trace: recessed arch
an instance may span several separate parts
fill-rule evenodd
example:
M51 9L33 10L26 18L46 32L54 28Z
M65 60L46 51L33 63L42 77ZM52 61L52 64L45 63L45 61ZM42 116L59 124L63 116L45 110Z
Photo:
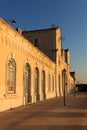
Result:
M6 69L6 93L16 93L16 63L13 57L9 57L7 60Z
M29 63L27 61L24 66L24 90L25 104L26 104L30 102L31 102L32 98L31 100L31 68Z
M46 79L45 75L45 71L43 69L42 74L42 90L41 88L42 92L43 99L47 98L46 97L46 82L45 84Z
M35 73L34 77L35 81L35 89L36 101L40 100L39 89L39 70L37 66L35 69Z

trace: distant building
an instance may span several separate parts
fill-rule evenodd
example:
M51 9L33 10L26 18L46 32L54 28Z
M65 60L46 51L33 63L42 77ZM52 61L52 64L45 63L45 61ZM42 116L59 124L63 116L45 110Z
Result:
M15 30L1 18L0 19L0 105L0 111L4 111L5 110L23 105L25 105L29 103L33 103L51 98L53 98L57 96L63 95L64 86L66 87L66 91L69 92L71 87L70 84L71 80L70 69L70 51L69 49L63 50L62 47L62 38L60 30L60 28L56 27L55 28L45 29L27 32L27 31L22 33L20 29ZM66 72L66 74L64 74L64 69ZM74 83L74 79L72 79L73 84Z
M75 84L76 80L76 76L75 71L74 72L70 72L70 91L76 91L76 84L75 86L76 82Z
M76 84L76 89L79 91L83 92L87 92L87 84L86 84L78 83L80 84Z

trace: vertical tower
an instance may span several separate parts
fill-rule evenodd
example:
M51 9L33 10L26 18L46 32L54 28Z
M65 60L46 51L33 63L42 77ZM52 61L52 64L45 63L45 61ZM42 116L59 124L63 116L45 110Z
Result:
M61 55L62 45L62 38L60 30L61 29L57 27L56 30L56 59L55 72L55 80L56 86L55 84L56 89L56 93L58 97L60 94L60 87L59 84L60 82L59 79L60 81L59 74L60 76L59 71L60 70L59 67L60 59Z

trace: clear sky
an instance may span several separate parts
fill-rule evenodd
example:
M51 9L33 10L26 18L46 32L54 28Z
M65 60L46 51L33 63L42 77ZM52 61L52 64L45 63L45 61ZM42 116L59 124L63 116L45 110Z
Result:
M63 43L63 48L69 48L71 52L71 71L76 71L76 80L80 82L81 83L87 83L87 0L0 0L0 17L1 17L6 20L8 20L15 19L17 23L16 26L17 27L21 28L23 30L29 30L36 29L49 28L53 24L60 26L62 34L64 38Z

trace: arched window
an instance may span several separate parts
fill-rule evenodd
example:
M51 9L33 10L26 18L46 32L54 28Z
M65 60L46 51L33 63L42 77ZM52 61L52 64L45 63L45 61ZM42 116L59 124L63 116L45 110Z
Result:
M6 92L9 93L15 93L16 91L16 64L14 59L12 58L10 58L7 63L7 71L6 80L6 84L7 88L6 86Z
M25 100L26 104L31 101L31 71L29 63L27 63L25 64L24 73L24 90Z
M46 72L42 71L42 93L44 91L45 87L45 73Z
M42 91L43 99L47 98L46 97L45 92L46 94L45 90L46 92L45 83L45 71L42 71L42 90L41 88Z
M25 69L24 77L25 81L24 79L25 89L25 93L28 93L29 89L28 91L29 87L29 64L27 63L26 62Z
M37 93L38 89L39 76L39 71L37 67L35 70L35 93Z
M35 71L35 90L36 100L39 100L40 96L39 98L39 70L36 66Z

